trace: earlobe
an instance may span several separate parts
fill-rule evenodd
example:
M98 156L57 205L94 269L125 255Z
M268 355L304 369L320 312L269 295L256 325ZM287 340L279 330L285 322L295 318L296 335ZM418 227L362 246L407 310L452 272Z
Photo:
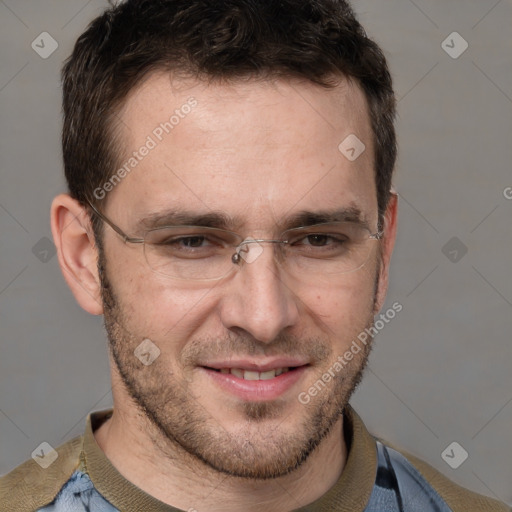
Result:
M383 231L384 235L381 244L381 255L378 282L378 286L374 306L374 314L378 314L384 303L388 287L389 273L389 265L395 242L397 229L398 199L398 194L394 191L392 191L385 214Z
M67 283L81 307L88 312L95 315L103 314L103 309L101 297L101 287L97 267L98 252L89 218L85 210L78 201L66 194L61 194L53 200L51 208L51 227L54 240L57 250L59 264L64 277Z

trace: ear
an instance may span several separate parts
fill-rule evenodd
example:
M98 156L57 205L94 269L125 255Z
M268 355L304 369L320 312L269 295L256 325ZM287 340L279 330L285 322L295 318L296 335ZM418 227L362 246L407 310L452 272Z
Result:
M384 218L383 235L381 242L381 257L377 291L374 306L374 314L378 314L384 303L388 287L389 275L389 265L395 242L397 229L398 194L392 190Z
M57 251L60 268L67 283L81 307L88 312L95 315L99 315L103 313L100 281L97 269L98 253L92 228L89 217L85 209L75 200L67 194L61 194L53 200L51 208L51 228Z

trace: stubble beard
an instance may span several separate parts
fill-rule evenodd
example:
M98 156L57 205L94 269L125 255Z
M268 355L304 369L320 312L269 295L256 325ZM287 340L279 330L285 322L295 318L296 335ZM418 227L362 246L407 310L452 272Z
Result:
M200 397L194 396L186 379L179 378L162 363L162 356L149 366L143 366L133 353L145 336L134 336L126 326L126 317L107 276L104 259L101 255L99 263L104 309L104 319L113 361L124 386L148 427L147 432L157 450L169 459L203 463L202 467L231 476L259 480L271 479L289 474L301 466L328 435L341 416L351 396L360 382L371 350L371 343L367 344L340 373L305 406L301 420L292 426L285 427L286 418L282 413L283 403L279 400L268 402L241 402L236 415L243 418L235 432L229 432L199 402ZM324 338L303 340L284 336L275 342L278 354L296 354L298 350L319 363L318 378L332 366L334 359L330 342ZM266 352L266 348L253 339L230 335L224 340L193 340L188 354L189 360L208 347L208 354L215 353L215 345L223 353L237 353L241 355ZM373 325L373 312L371 312L366 327Z

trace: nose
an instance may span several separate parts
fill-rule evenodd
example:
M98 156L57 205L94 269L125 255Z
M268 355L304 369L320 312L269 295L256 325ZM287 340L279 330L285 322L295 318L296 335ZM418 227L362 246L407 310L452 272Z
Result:
M220 309L221 320L224 326L231 330L243 330L262 343L271 343L285 329L296 325L299 319L299 300L295 292L290 288L294 286L288 277L283 274L283 270L276 262L274 256L274 244L251 244L244 246L247 250L241 253L239 258L233 259L234 263L240 266L229 282L224 294Z

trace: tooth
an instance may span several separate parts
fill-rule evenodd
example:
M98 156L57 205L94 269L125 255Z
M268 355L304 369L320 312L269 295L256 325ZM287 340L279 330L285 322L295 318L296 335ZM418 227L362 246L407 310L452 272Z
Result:
M231 368L231 373L237 377L243 379L244 377L244 371L240 369L236 368Z
M230 373L239 378L252 381L257 380L269 380L289 371L289 367L280 368L269 370L264 372L260 372L249 370L245 370L238 368L224 368L220 369L220 373L226 374Z

